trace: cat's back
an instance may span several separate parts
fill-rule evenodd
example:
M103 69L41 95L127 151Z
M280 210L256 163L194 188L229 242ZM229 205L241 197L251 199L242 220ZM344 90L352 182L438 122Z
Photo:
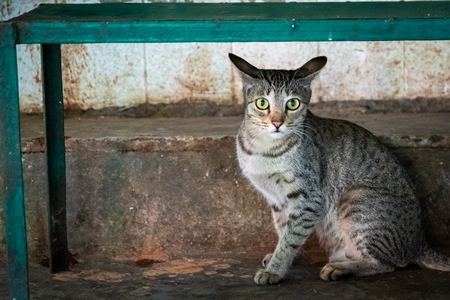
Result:
M350 157L357 153L371 155L384 153L389 156L387 148L384 144L382 144L376 136L366 129L356 124L346 120L326 118L316 116L312 113L308 112L305 122L310 127L312 132L315 136L316 145L328 155L338 154L341 155L348 154Z
M383 146L373 134L368 130L352 122L346 120L330 118L320 117L309 111L308 112L304 122L313 127L323 143L330 143L326 146L332 146L332 144L341 143L359 145L357 144L371 141L378 145Z
M312 129L316 136L316 144L321 157L322 168L325 172L324 176L331 180L344 183L355 182L369 182L375 185L386 185L387 180L392 184L397 184L403 189L410 189L410 185L405 172L393 155L383 143L368 130L354 123L344 120L324 118L308 113L306 121Z

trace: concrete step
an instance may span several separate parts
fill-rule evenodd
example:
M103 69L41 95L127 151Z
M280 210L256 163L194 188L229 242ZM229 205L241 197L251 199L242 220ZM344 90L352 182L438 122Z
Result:
M235 136L243 116L225 117L175 118L92 118L74 117L66 119L68 240L71 252L84 256L99 254L117 258L168 257L207 253L230 252L247 252L264 253L273 249L277 241L269 210L264 200L241 175L235 155ZM387 144L405 167L414 183L424 208L424 223L431 245L450 248L450 113L396 114L357 114L343 117L372 131ZM25 183L30 261L39 263L47 255L47 195L44 147L45 143L42 116L24 116L22 121ZM5 258L3 218L0 214L0 259ZM312 252L318 248L313 238L306 247Z

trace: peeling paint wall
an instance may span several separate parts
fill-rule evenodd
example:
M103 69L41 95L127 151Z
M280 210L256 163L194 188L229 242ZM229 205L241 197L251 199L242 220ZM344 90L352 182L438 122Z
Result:
M247 59L253 64L262 68L297 68L313 56L326 55L330 61L314 84L313 101L348 100L374 100L429 98L450 99L450 41L418 42L404 42L260 43L144 44L105 44L63 45L62 54L65 108L70 109L99 109L112 106L130 107L145 103L149 104L207 101L225 105L241 103L239 75L232 67L227 55L230 51ZM42 108L40 61L39 45L20 45L18 55L21 108L22 112L40 112ZM58 0L0 0L0 20L5 20L30 10L42 3L92 3L120 1ZM136 0L120 2L162 2L156 1ZM220 2L244 2L238 0ZM198 2L216 2L212 1L193 1Z

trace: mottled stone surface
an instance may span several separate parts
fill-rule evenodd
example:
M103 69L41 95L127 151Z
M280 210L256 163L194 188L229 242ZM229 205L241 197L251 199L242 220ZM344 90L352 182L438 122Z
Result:
M97 108L113 106L117 103L129 103L129 106L134 106L145 102L146 98L145 56L144 54L145 48L143 44L81 44L77 45L62 45L61 52L62 60L63 88L65 109L80 109Z
M332 43L319 43L319 54L327 56L328 60L327 64L317 81L319 82L320 88L316 96L318 101L347 100L356 100L375 99L379 100L398 99L405 99L403 88L403 42L334 42ZM417 55L416 59L420 60Z
M405 80L404 85L406 98L429 97L432 95L437 98L449 98L450 86L450 75L448 71L450 68L450 62L449 41L436 41L432 43L422 42L415 42L410 41L404 42Z
M233 104L233 98L230 78L232 70L231 64L225 64L224 61L231 49L231 44L227 43L220 43L216 44L208 43L190 43L186 44L145 44L146 74L146 102L151 103L171 103L183 101L191 102L196 101L210 101L219 104Z
M19 90L20 106L21 112L28 113L43 112L42 89L42 78L40 52L40 45L17 45L18 66L19 86L20 86Z

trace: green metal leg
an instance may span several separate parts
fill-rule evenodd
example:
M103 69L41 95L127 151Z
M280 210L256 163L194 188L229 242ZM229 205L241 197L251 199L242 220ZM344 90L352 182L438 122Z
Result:
M21 143L17 63L16 47L14 37L14 28L9 24L0 24L0 110L1 144L0 155L3 161L3 169L1 174L3 178L4 190L3 189L5 218L7 255L9 286L9 299L29 299L28 269L27 250L26 223L24 197Z
M61 64L61 52L59 44L41 44L42 60L42 71L44 102L44 111L46 131L47 161L48 167L49 213L50 272L54 273L62 271L67 271L69 268L69 259L66 224L66 189L64 129L63 94Z

